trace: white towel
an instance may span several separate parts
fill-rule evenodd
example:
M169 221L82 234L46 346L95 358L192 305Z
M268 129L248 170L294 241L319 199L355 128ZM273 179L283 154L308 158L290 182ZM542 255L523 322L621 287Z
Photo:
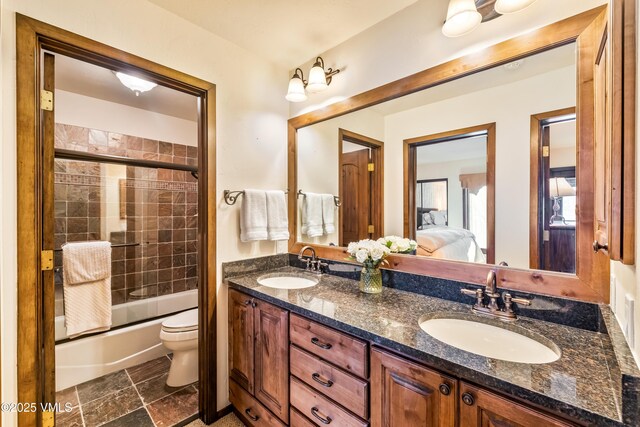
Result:
M278 191L266 191L268 235L269 240L288 240L289 238L287 205L284 191L276 190Z
M325 234L331 234L335 232L335 200L333 194L321 194L322 202L322 206L323 228Z
M322 208L322 199L320 194L312 193L306 193L302 205L302 227L301 232L309 237L317 237L323 235Z
M102 331L110 329L112 324L111 297L111 243L102 241L66 243L63 247L63 281L65 316L65 325L68 338L74 338L80 335Z
M267 240L268 236L267 227L267 211L266 194L264 191L248 189L244 191L243 202L240 215L241 241L245 242L261 240Z

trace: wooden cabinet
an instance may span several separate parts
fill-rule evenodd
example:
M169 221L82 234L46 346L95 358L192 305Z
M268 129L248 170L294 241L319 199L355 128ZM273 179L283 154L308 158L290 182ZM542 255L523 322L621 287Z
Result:
M230 377L278 417L287 424L289 417L289 383L288 379L289 365L288 312L270 304L233 290L229 290L229 361Z
M229 335L230 399L236 411L248 425L281 427L287 425L305 427L330 425L365 427L432 427L479 426L486 427L565 427L573 424L420 364L380 348L369 349L369 343L294 314L273 305L231 289L229 293Z
M457 380L394 355L374 348L371 353L371 427L438 426L456 426L456 416ZM461 426L480 425L460 423Z
M535 410L477 387L461 382L460 388L459 421L459 426L506 427L566 427L574 425L564 421L554 418Z

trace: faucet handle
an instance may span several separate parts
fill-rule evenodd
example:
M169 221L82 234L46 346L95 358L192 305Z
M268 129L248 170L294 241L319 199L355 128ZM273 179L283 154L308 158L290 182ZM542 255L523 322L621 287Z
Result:
M511 298L511 301L516 303L520 305L526 306L530 306L532 304L531 300L520 298L514 297L516 298Z
M476 298L476 305L479 307L483 306L484 292L482 288L478 288L474 290L471 289L461 288L461 293L470 296L472 296Z

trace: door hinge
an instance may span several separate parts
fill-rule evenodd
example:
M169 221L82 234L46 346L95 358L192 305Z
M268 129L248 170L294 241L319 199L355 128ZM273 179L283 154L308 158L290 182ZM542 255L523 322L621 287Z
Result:
M44 427L54 427L54 423L55 415L53 411L42 411L41 420L41 426Z
M542 149L542 156L545 157L549 157L550 153L550 149L549 146L543 146Z
M45 90L41 90L41 92L40 105L42 110L51 111L53 111L53 92Z
M375 166L374 163L368 163L367 167L369 172L373 172L375 170Z
M41 253L41 269L42 271L46 271L53 270L54 261L54 255L53 250L42 250Z
M374 225L368 225L368 232L369 234L373 234L375 232L375 228Z

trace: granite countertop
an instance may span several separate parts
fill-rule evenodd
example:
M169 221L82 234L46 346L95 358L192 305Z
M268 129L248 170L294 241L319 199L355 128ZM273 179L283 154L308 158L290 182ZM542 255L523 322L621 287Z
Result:
M285 290L269 288L258 284L257 278L267 273L308 274L296 267L282 267L226 279L229 286L286 309L353 335L407 355L442 371L478 384L497 390L588 424L623 426L619 380L614 377L610 355L606 351L612 346L606 333L594 332L548 322L522 317L512 324L525 329L532 335L541 335L556 344L563 351L559 360L545 364L525 364L492 359L470 353L445 344L430 336L420 328L419 322L430 317L447 317L468 318L505 327L507 323L470 313L472 302L465 304L384 287L382 294L372 295L360 293L357 281L324 274L316 286L298 290Z

